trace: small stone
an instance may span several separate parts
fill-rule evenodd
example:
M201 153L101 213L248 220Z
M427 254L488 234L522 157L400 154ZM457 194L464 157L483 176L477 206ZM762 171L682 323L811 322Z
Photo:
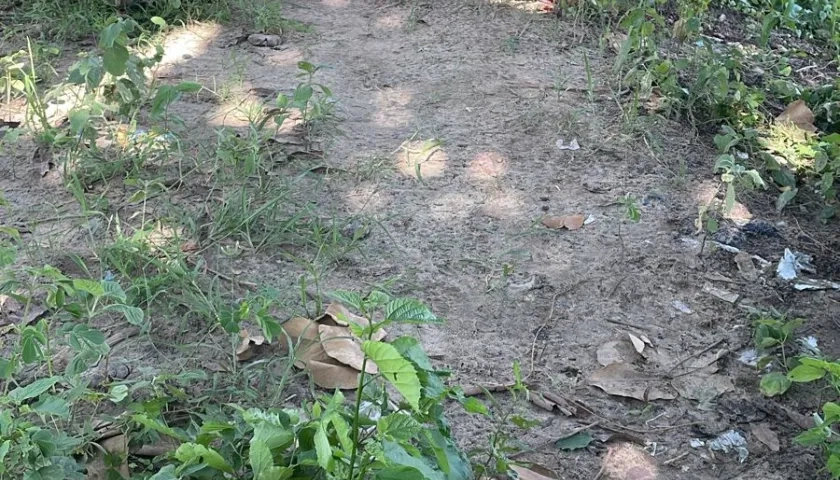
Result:
M255 34L250 34L247 39L250 44L255 46L262 47L276 47L282 43L282 38L277 35Z

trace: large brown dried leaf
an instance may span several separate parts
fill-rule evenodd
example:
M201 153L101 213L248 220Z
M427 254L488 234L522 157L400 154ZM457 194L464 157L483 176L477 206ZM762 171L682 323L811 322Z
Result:
M809 132L814 133L818 130L814 124L815 117L813 113L802 99L790 103L787 107L776 119L776 123L791 123L803 130Z
M677 397L670 389L662 378L641 372L624 363L613 363L594 372L589 379L589 384L599 388L611 395L633 398L646 402L660 399L671 400Z
M341 363L361 371L364 358L364 355L358 342L354 340L348 328L346 327L337 327L326 325L320 325L319 328L321 343L327 355ZM378 370L374 362L370 361L365 364L365 371L370 374L376 374Z
M337 325L347 327L350 321L363 327L368 327L370 323L367 318L355 314L350 311L340 303L331 303L327 308L323 316L317 321L328 325L332 322ZM373 335L373 340L380 341L386 337L387 332L381 329Z
M328 355L322 344L320 342L311 344L307 347L299 350L296 354L295 366L310 373L315 384L326 389L352 389L357 387L359 371L339 362Z
M723 375L715 374L709 374L708 369L713 367L708 367L689 375L680 376L673 379L671 385L678 391L682 397L703 402L707 402L712 400L718 396L735 389L734 385L731 378Z
M313 380L316 385L326 389L354 389L358 387L358 382L359 372L350 367L336 363L330 363L314 360L309 363L308 370L311 374Z
M237 361L244 361L253 357L257 349L256 347L262 346L265 342L264 336L260 335L250 335L247 330L243 329L240 333L242 340L236 350Z

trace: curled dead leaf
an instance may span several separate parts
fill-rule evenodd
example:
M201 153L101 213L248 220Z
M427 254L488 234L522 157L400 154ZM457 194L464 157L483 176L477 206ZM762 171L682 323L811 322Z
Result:
M242 339L236 350L237 361L244 361L253 357L256 352L256 347L266 344L264 336L260 335L250 335L247 330L243 329L239 332Z
M611 395L633 398L645 402L661 399L670 400L677 398L668 386L664 379L657 376L640 372L626 363L613 363L593 372L590 376L588 381L590 385L597 387Z
M703 402L708 402L723 394L734 390L735 388L731 378L723 375L715 374L709 374L705 368L692 374L677 377L672 380L671 385L679 392L682 397Z
M790 103L782 113L775 118L776 122L781 124L786 123L792 124L803 130L814 134L818 130L814 124L815 118L813 113L802 99Z
M300 369L308 371L317 386L327 389L355 389L358 385L359 371L341 363L329 356L321 343L317 342L296 352L295 366Z
M329 325L348 326L350 321L351 322L364 327L371 325L368 319L350 312L346 307L339 303L331 303L327 308L323 316L318 319L318 322ZM380 341L387 336L387 332L381 329L373 335L373 340Z
M354 340L348 328L338 326L320 325L319 328L321 344L329 357L356 370L361 371L364 358L364 355L358 342ZM374 362L370 361L365 365L365 371L370 374L376 374L378 370Z

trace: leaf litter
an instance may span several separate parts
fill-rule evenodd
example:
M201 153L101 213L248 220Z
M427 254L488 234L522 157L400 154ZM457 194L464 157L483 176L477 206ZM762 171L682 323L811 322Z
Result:
M566 215L562 216L546 216L541 220L542 224L548 228L555 229L565 229L573 231L578 230L583 227L586 220L583 215Z
M284 353L293 352L295 367L310 373L315 384L326 389L356 389L364 357L361 348L361 339L354 335L349 327L351 323L363 328L368 327L370 323L367 318L356 315L339 303L332 303L327 308L324 314L314 320L302 317L293 317L280 325L284 333L279 336L277 348ZM268 343L262 335L250 335L244 328L241 333L242 341L236 351L238 361L245 361L253 357L260 347ZM370 374L378 373L377 365L371 361L365 364L365 371ZM373 335L373 340L380 341L387 337L387 332L381 329Z

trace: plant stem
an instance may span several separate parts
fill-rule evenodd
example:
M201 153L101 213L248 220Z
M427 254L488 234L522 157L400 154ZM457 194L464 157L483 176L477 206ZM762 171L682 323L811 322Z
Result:
M350 470L347 479L352 480L354 472L356 459L358 452L358 444L360 428L360 422L359 420L363 389L366 366L368 360L367 355L364 355L360 373L353 418L353 442L350 463Z

